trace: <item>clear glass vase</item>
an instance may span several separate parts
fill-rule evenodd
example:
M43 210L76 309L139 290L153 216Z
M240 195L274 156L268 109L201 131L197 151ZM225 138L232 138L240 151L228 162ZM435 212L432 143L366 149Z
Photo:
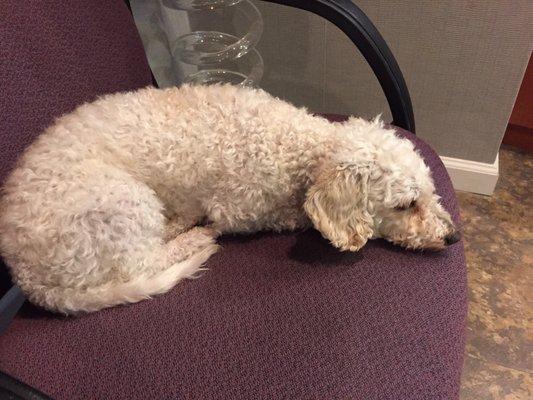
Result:
M169 19L187 21L189 30L182 33L173 40L169 42L170 54L176 70L184 71L182 81L202 84L221 83L227 83L245 85L257 85L263 76L263 61L260 54L255 48L263 32L263 19L258 9L248 0L162 0L162 6L166 15L176 14Z

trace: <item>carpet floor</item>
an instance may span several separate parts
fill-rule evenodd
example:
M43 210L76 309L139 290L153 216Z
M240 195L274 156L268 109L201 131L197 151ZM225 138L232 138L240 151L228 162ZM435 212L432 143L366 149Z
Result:
M500 177L494 195L490 197L460 192L458 196L464 228L464 241L468 270L469 292L469 307L466 354L462 380L461 400L524 400L533 398L533 325L533 304L531 295L533 291L533 156L504 146L500 152Z

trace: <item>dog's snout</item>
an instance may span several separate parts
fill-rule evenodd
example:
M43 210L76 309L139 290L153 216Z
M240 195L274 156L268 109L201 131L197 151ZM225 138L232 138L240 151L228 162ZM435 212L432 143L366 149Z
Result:
M447 235L444 239L445 246L446 245L451 245L457 242L461 239L461 235L459 231L453 231L452 233Z

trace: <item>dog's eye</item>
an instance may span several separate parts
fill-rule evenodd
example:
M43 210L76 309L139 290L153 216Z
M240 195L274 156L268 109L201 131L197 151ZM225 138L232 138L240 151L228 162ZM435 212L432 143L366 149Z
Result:
M395 207L395 210L398 211L404 211L415 207L416 205L416 200L414 200L410 202L412 203L406 204L408 205L403 205Z

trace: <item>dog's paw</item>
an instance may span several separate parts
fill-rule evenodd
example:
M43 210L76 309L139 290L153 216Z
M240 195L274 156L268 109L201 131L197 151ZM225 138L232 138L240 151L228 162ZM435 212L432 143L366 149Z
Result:
M186 232L192 225L184 223L183 221L177 218L171 218L167 223L163 235L163 241L168 242L176 237L181 234Z
M210 226L197 226L193 228L188 232L194 231L195 234L201 236L208 237L212 239L216 239L219 235L220 237L220 232L212 227Z
M169 248L169 255L173 261L177 261L188 258L193 255L215 244L216 237L218 236L218 232L212 228L204 227L194 227L189 230L178 235L167 243L167 247Z

